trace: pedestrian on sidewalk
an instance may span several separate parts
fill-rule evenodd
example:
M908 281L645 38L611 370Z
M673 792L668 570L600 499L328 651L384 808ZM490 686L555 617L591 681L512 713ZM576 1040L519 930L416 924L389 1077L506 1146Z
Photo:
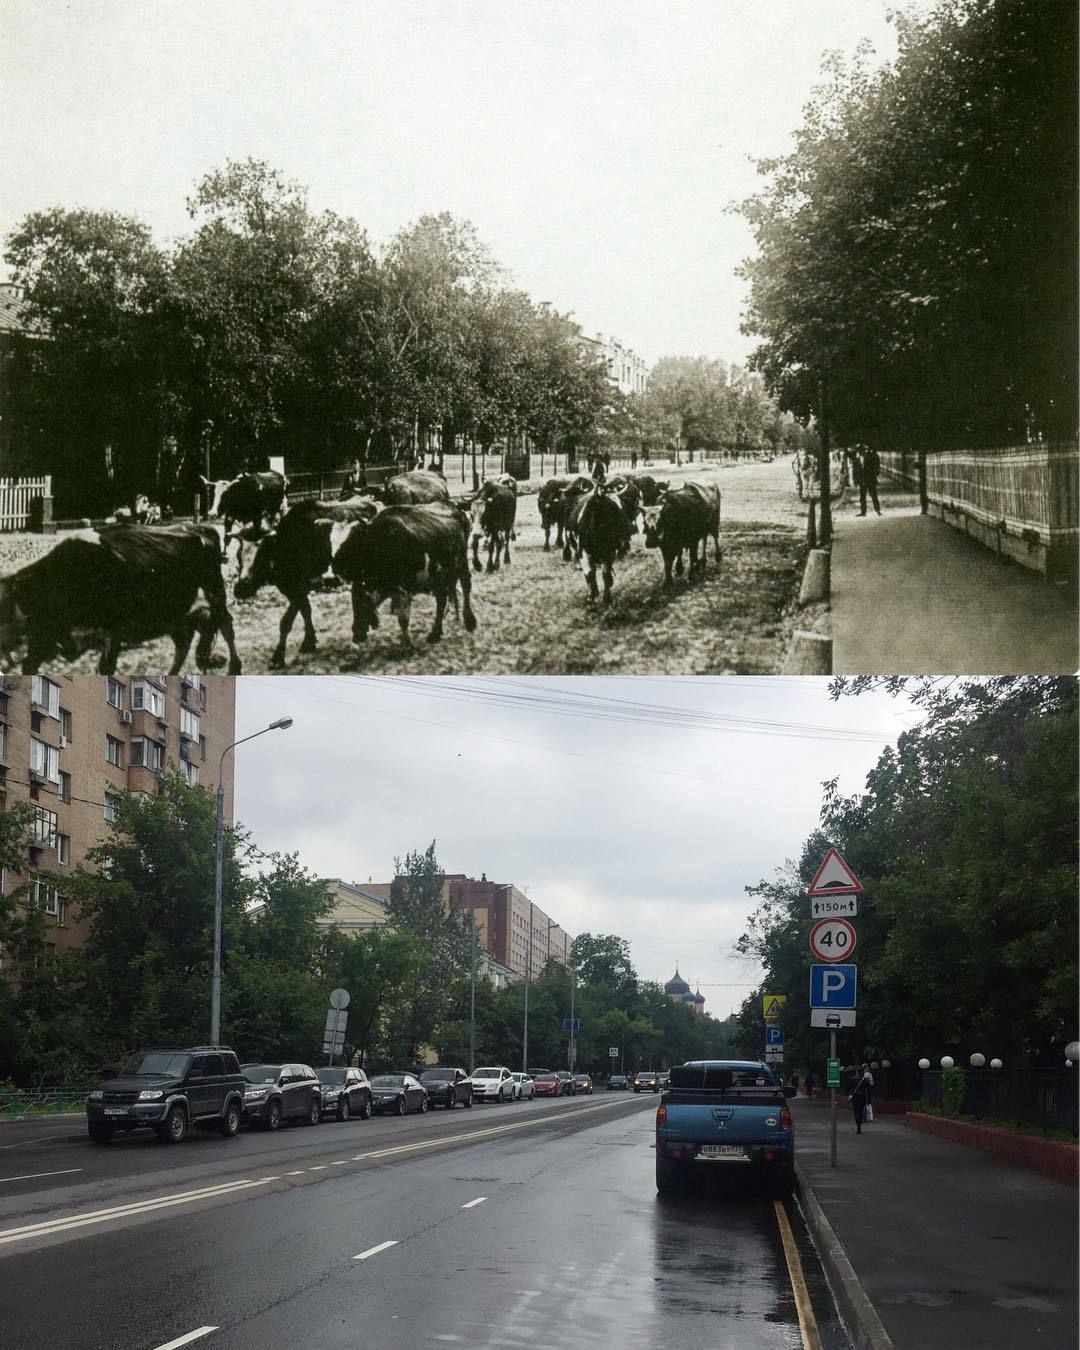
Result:
M878 482L880 470L880 456L872 447L859 446L858 477L860 496L860 516L866 517L867 511L867 495L869 491L876 515L881 516L881 511L878 495Z
M806 1075L805 1082L806 1094L808 1099L812 1100L816 1086L816 1077L812 1071Z
M864 1063L860 1068L852 1089L849 1093L849 1101L852 1106L857 1133L861 1134L867 1108L872 1102L872 1093L874 1081L868 1065Z
M790 1086L792 1086L797 1096L800 1081L798 1073L792 1073L789 1080Z

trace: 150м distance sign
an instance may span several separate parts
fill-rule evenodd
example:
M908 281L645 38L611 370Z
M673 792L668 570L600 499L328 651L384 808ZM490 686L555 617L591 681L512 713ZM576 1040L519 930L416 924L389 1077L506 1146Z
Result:
M810 933L810 947L814 956L825 962L837 962L847 960L856 947L856 935L854 927L845 919L824 919L815 924Z

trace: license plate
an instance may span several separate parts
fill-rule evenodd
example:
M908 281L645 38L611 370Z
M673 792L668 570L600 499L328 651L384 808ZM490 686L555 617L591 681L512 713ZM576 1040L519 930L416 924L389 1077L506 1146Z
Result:
M748 1161L746 1150L742 1146L724 1145L704 1145L699 1149L698 1156L709 1159L722 1159Z
M129 1113L126 1108L105 1108L104 1114L108 1116L125 1116Z

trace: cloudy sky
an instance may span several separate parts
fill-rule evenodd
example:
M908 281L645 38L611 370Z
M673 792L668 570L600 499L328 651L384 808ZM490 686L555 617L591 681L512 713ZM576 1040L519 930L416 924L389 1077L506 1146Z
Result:
M237 682L237 736L247 735L281 716L293 716L295 725L237 750L237 814L263 849L297 851L312 871L353 881L390 880L394 858L434 840L444 870L515 884L570 931L614 932L629 939L636 968L646 978L667 980L678 962L685 977L701 984L708 1011L721 1018L738 1006L757 973L732 951L752 905L744 890L794 856L818 821L822 781L837 776L844 792L858 792L882 749L919 718L909 703L877 694L831 703L823 680L772 678L383 679L356 677L244 677Z
M0 120L0 230L5 234L30 211L55 205L114 209L142 217L163 241L187 229L184 201L198 177L229 158L260 157L310 188L312 205L355 216L378 242L425 211L445 210L472 219L495 254L533 298L574 313L587 331L613 333L651 361L663 353L702 353L742 361L754 344L737 332L744 287L733 270L753 249L747 227L724 207L756 190L753 158L785 152L827 48L850 52L866 37L882 62L895 54L895 32L885 19L895 0L464 0L387 0L309 5L277 0L0 0L0 78L9 115Z

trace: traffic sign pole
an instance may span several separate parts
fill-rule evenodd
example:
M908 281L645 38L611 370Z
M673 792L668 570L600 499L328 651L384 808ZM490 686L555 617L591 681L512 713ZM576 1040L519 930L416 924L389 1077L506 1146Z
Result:
M837 1089L834 1085L830 1090L831 1108L830 1161L831 1167L835 1168L837 1163ZM829 1058L835 1060L837 1056L837 1038L835 1029L831 1029L829 1033L830 1041L830 1049Z

